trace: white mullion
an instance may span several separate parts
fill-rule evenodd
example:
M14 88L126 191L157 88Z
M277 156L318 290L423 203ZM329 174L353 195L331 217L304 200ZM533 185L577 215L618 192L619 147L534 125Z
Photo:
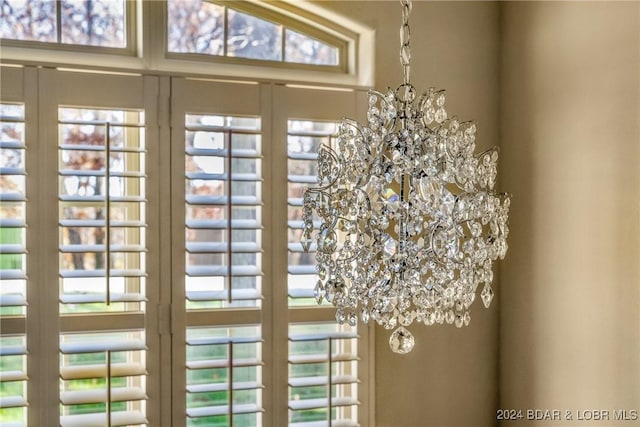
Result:
M170 108L171 96L171 77L160 77L158 81L157 114L158 136L155 140L154 150L156 151L154 161L149 160L149 176L156 177L149 186L150 193L158 199L154 204L158 212L153 218L159 228L154 235L157 240L156 250L159 255L156 267L158 273L159 293L160 323L159 348L161 354L157 356L159 379L159 410L160 417L157 424L162 427L171 426L174 408L172 404L176 393L173 393L172 357L176 357L172 351L173 314L171 310L172 304L172 293L177 286L172 287L172 270L175 266L176 255L173 251L173 240L172 227L174 189L172 186L175 179L172 168L172 144Z
M185 299L185 247L185 164L185 127L184 123L186 110L185 79L175 77L171 79L170 112L170 121L171 125L170 134L170 157L162 162L163 167L170 165L170 187L171 213L171 257L174 261L171 265L171 284L172 356L171 362L172 384L172 426L183 426L186 422L186 342L187 317Z
M163 257L160 233L166 230L160 226L163 198L160 193L161 184L160 179L166 175L160 167L160 147L166 146L160 138L159 123L159 78L152 76L143 76L144 94L145 130L144 139L145 155L144 153L146 179L144 187L147 201L144 209L145 215L144 219L147 225L145 233L145 241L147 252L145 259L145 264L147 275L145 286L147 301L145 305L145 337L147 348L146 357L147 367L146 392L148 397L146 405L146 415L150 425L160 425L163 407L160 403L162 394L161 385L163 381L161 373L166 371L161 368L161 356L170 353L169 347L162 346L161 327L159 320L162 301L162 287L165 270L170 263L162 263ZM137 233L141 233L141 229L137 229Z
M271 353L274 383L272 387L273 409L273 426L286 426L288 422L288 335L289 321L287 276L288 264L287 249L288 245L287 224L288 211L287 198L287 110L282 107L282 101L287 94L287 88L278 84L273 89L272 105L273 139L271 154L272 179L271 183L272 195L272 238L271 242L272 264L272 283L274 284L272 292L272 311L279 314L272 317L271 327L273 332L272 339L273 345Z
M37 355L32 355L40 362L41 375L39 376L41 399L39 403L41 419L53 425L59 425L59 362L58 358L60 329L59 320L59 287L58 266L59 262L58 249L58 176L57 172L59 155L58 150L58 107L57 98L59 86L56 77L57 71L50 69L39 69L39 81L38 85L39 99L39 147L40 161L38 170L40 214L37 228L39 236L39 248L42 258L38 260L40 271L37 284L40 307L39 329L46 325L46 330L42 333ZM41 214L48 211L48 215Z
M274 185L273 176L275 169L273 163L274 151L273 119L272 114L273 84L261 84L260 91L261 96L260 103L261 127L262 136L261 149L263 160L261 165L263 182L261 186L261 199L263 203L262 216L263 231L261 236L263 252L261 265L263 273L262 291L264 298L262 306L262 335L263 339L262 352L262 359L266 367L262 372L262 383L265 388L261 395L263 407L265 411L262 417L264 427L278 426L273 419L275 397L274 388L276 377L270 367L274 364L275 348L273 337L275 332L273 322L274 318L279 317L275 315L274 294L275 290L281 282L274 280L273 258L274 260L273 243L274 238L277 234L273 228L275 222L273 218L274 194L277 187Z

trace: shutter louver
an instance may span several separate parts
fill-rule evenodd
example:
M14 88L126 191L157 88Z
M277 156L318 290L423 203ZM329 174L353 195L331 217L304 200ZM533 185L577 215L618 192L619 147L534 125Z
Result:
M329 323L297 324L290 325L289 332L289 396L290 426L357 426L357 408L359 404L357 396L358 373L357 336L355 328Z
M302 200L305 188L316 183L317 177L317 164L318 150L322 144L330 146L337 129L335 123L297 120L288 120L288 203L289 207L288 218L288 292L290 305L317 305L314 296L314 289L318 279L315 262L316 243L311 244L308 252L304 251L301 241L304 227L302 219ZM314 218L314 231L320 226L320 221Z
M143 401L147 398L145 391L145 350L144 335L142 331L126 331L88 334L63 334L61 338L60 377L61 381L60 400L62 407L61 426L88 426L97 425L106 426L141 425L146 424Z
M146 424L146 351L144 330L116 319L116 313L143 314L145 310L146 262L146 192L144 124L144 113L137 111L70 108L59 108L58 176L59 222L59 293L60 311L66 324L73 325L73 333L63 331L60 337L60 426L124 426ZM86 330L82 322L86 315L100 330Z
M263 409L261 405L262 382L261 339L259 326L240 326L231 328L187 328L187 381L186 385L187 399L187 425L230 425L257 426L261 424L260 419Z
M59 184L60 278L61 282L60 299L62 313L106 311L139 311L144 300L145 272L145 154L143 118L141 113L130 111L61 108L59 124L60 133L59 154Z
M25 115L24 104L4 104L0 105L0 277L0 326L5 319L25 319L27 302L26 287L27 280L26 271L27 254L26 247L26 220L25 211L26 207L25 158ZM1 331L0 340L0 423L10 425L23 426L27 424L26 365L26 338L25 334L8 335Z
M261 298L262 269L261 264L261 215L262 203L261 196L262 176L261 171L260 118L251 118L187 114L185 127L186 247L186 288L187 309L206 309L226 307L259 306Z

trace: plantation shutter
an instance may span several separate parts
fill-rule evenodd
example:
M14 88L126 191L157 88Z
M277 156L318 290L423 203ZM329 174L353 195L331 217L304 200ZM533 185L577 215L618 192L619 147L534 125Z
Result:
M59 397L59 425L64 426L121 426L154 424L157 419L157 361L158 323L154 315L158 306L157 239L148 229L157 222L155 186L148 181L149 165L157 154L149 154L149 145L153 146L157 137L157 79L149 77L97 74L68 71L44 70L41 79L48 91L42 91L41 100L48 137L56 141L45 149L45 172L54 171L57 176L42 190L57 196L56 216L55 233L48 236L57 248L58 258L55 265L58 281L57 301L48 300L49 305L58 304L57 319L51 319L51 325L59 325L57 344L58 385L49 391Z
M274 111L274 134L283 139L284 145L275 163L287 163L287 168L275 169L277 182L286 182L287 194L278 197L278 208L274 215L275 221L283 221L287 233L277 234L278 250L275 269L285 272L281 277L288 286L279 293L288 301L287 318L277 320L276 331L287 331L285 336L276 335L277 345L287 346L288 354L285 376L288 381L281 391L288 399L286 421L288 425L298 427L349 426L368 425L369 414L359 409L361 404L367 407L367 392L370 376L367 346L368 328L363 326L338 325L335 320L335 308L325 301L319 306L313 292L319 277L315 261L315 236L320 225L318 218L314 218L313 238L306 253L303 246L302 199L306 187L316 184L318 151L321 145L333 145L338 123L343 116L356 117L357 93L346 90L327 91L293 87L277 87L274 97L280 101Z
M173 305L175 360L173 368L174 388L177 394L173 424L224 426L262 426L268 376L263 368L267 354L264 336L269 334L270 326L264 323L262 310L269 293L264 280L266 255L263 251L267 231L263 228L265 207L263 147L265 143L265 129L260 100L263 89L259 84L238 84L186 79L172 79L172 159L185 159L173 162L174 176L172 214L176 225L173 229L174 253L185 261L174 264L174 281Z
M30 92L26 90L28 78L22 68L10 68L2 67L0 93L0 391L0 420L8 420L2 425L13 426L25 426L29 420L27 411L33 388L28 389L29 371L27 356L34 336L27 336L27 317L28 291L34 280L32 274L37 266L29 255L28 246L35 236L28 228L34 217L36 205L27 207L27 200L36 198L37 193L32 181L27 180L27 170L33 171L36 163L31 153L27 154L27 146L36 139L36 106L30 97Z

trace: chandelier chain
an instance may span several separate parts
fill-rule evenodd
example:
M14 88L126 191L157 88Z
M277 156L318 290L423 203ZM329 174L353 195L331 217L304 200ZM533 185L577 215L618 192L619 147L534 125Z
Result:
M400 41L401 45L400 56L400 61L404 71L404 85L409 84L410 72L411 51L410 48L410 36L409 17L412 7L411 0L401 0L402 8L402 25L400 31Z

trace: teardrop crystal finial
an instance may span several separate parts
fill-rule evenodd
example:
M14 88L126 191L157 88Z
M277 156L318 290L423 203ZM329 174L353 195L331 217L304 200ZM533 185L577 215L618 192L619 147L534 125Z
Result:
M392 350L396 353L401 354L405 354L409 353L413 349L415 342L413 335L404 327L400 326L392 333L389 340L389 344Z

